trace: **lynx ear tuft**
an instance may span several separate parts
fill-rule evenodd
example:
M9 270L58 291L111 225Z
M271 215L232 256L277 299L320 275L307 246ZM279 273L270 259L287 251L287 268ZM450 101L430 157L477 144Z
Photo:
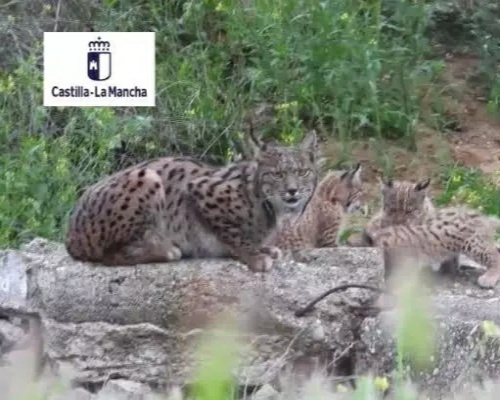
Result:
M418 182L415 186L415 191L420 191L424 190L429 187L430 183L430 178L427 179L423 181Z

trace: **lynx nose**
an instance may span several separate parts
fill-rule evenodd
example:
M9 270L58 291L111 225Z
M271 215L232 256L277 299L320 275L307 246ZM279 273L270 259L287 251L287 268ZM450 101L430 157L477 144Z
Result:
M300 199L298 196L298 190L299 189L291 187L293 188L288 188L284 197L284 200L289 206L294 207L299 203Z

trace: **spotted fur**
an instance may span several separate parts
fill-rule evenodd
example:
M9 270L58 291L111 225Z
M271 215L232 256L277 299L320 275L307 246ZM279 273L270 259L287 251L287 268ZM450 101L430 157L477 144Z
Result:
M450 207L435 210L432 214L423 217L420 221L413 223L393 225L370 232L365 230L363 234L364 243L369 246L384 247L386 255L386 268L393 269L395 263L400 262L402 257L418 260L427 264L440 266L445 262L462 254L488 269L478 279L478 285L485 288L494 287L500 278L500 254L495 245L494 238L496 231L500 226L500 219L483 215L478 211L463 207Z
M78 200L71 215L65 244L68 252L74 259L113 265L128 265L142 263L165 262L186 258L200 258L234 256L254 271L268 270L274 258L280 258L279 249L265 245L266 240L274 231L281 218L289 214L301 213L313 194L317 181L316 154L316 134L310 133L298 147L263 144L254 139L253 158L221 167L209 166L194 159L181 157L166 157L141 163L114 174L88 188Z
M338 236L346 221L347 214L359 211L364 204L364 198L363 183L361 179L361 167L359 163L355 168L341 173L334 171L327 174L320 182L316 191L300 219L296 220L286 219L276 234L274 244L282 250L294 250L327 247L336 247L338 243Z
M392 225L407 223L414 223L420 221L424 216L432 214L436 209L432 201L428 192L430 183L430 179L426 179L415 183L404 181L381 180L381 186L382 208L368 223L365 229L369 232ZM455 257L447 261L448 265L454 265L457 269L464 265L475 268L482 268L479 264L463 254L460 254ZM438 271L442 264L434 263L430 266L434 271Z

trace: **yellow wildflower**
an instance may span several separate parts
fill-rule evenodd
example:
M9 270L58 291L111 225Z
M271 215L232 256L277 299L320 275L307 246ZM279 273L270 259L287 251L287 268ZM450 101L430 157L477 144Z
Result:
M378 376L374 378L374 385L376 388L382 392L385 392L389 387L389 383L387 378L386 377L382 377Z
M500 335L500 329L496 323L490 320L486 320L481 323L481 327L486 337L499 337Z

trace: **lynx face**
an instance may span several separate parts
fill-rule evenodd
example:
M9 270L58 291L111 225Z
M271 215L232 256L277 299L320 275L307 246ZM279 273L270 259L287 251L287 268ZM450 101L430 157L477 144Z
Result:
M318 186L318 192L317 197L329 203L341 205L344 212L349 213L354 213L363 210L365 203L365 193L361 176L361 165L357 164L354 168L340 173L337 171L331 172L324 177Z
M257 197L262 198L269 202L277 213L301 212L309 201L316 188L318 178L315 164L316 136L310 136L305 138L302 144L296 148L268 145L263 146L258 158L258 168L256 174L256 188L259 192Z
M382 201L382 208L385 213L411 215L425 210L426 199L428 198L428 188L430 183L430 179L416 183L413 183L405 181L394 181L390 180L386 181L382 181L381 187Z

